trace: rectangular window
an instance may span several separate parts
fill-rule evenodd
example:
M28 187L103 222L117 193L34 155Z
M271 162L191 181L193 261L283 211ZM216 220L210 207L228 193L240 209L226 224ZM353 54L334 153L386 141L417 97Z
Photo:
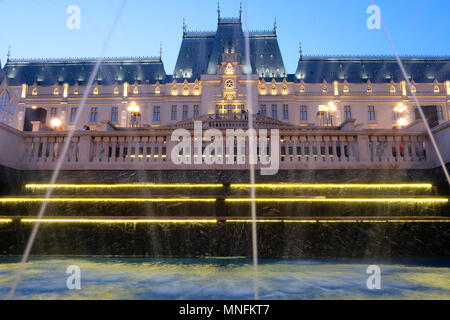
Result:
M158 106L154 106L153 111L153 122L160 122L160 107Z
M118 107L112 107L111 112L111 122L114 123L118 123Z
M368 109L368 120L371 121L376 121L376 117L375 106L369 106Z
M277 105L272 105L272 118L277 119L278 119L278 116Z
M444 120L443 115L443 107L441 106L437 106L438 121L439 120Z
M58 108L56 107L52 107L50 110L50 117L53 118L57 116L58 112Z
M176 105L172 105L171 114L171 119L172 121L176 121L177 119L177 107Z
M216 105L216 115L219 115L221 113L222 107L220 105Z
M199 105L194 105L193 110L193 116L195 117L199 116L200 111L199 109Z
M92 107L90 113L90 123L97 123L98 117L98 108L96 107Z
M188 117L188 105L183 105L182 120L186 120Z
M261 107L260 112L262 116L266 116L267 114L267 110L266 105L261 105Z
M352 119L351 106L344 106L344 120L348 120Z
M77 107L72 107L70 113L69 124L74 124L76 117L77 111Z
M289 120L289 112L288 105L283 105L283 120Z
M308 120L308 113L307 106L300 106L300 121L305 122Z

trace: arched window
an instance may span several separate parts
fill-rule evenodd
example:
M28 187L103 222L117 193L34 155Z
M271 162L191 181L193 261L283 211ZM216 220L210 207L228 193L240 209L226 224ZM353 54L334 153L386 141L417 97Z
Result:
M54 90L54 95L59 95L59 90L60 89L56 88Z
M8 110L9 104L9 96L8 92L5 92L0 98L0 110L1 110L5 112L9 111Z

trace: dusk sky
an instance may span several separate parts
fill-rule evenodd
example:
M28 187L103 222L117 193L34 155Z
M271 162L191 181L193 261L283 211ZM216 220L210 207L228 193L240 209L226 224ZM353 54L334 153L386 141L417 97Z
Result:
M288 73L295 73L299 55L299 41L302 42L304 55L326 54L330 55L343 54L361 55L368 54L393 54L383 30L369 30L366 25L367 17L366 9L371 4L370 0L280 0L248 0L249 30L265 30L273 28L275 16L277 20L279 44ZM98 56L117 12L123 0L0 0L1 23L0 34L0 57L4 65L9 44L11 45L11 58L88 57ZM108 46L106 56L159 56L160 41L163 43L163 59L167 73L172 74L182 39L182 21L184 16L189 30L216 31L217 21L217 0L171 0L129 0ZM449 24L450 0L376 0L376 4L380 6L382 17L400 54L450 55L450 39ZM69 16L66 11L70 5L77 5L81 10L81 29L69 30L65 24ZM221 12L223 17L239 16L239 0L221 0Z

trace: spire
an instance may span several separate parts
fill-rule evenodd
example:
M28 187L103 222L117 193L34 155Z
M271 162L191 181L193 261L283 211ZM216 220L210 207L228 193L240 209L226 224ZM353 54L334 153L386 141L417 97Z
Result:
M274 34L276 34L277 30L277 21L275 16L274 23Z
M299 45L299 50L300 56L300 60L303 60L303 57L302 44L300 40Z
M240 3L239 18L241 21L242 19L242 11L243 13L242 6L242 0Z
M160 59L162 62L162 56L163 52L162 45L162 40L160 43Z
M185 22L185 18L183 18L183 34L184 36L187 32L187 27Z
M11 46L9 45L8 49L7 58L7 63L10 59L11 53Z
M220 21L220 0L218 0L218 8L217 10L218 14L218 21Z

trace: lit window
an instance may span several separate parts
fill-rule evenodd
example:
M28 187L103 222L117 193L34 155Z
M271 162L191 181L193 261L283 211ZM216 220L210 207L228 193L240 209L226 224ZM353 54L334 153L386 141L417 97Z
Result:
M78 92L79 94L78 88L74 88L74 95L78 95Z
M117 95L119 94L119 89L120 88L116 87L114 89L114 94Z
M305 87L303 86L300 87L300 92L303 93L305 92Z
M277 94L277 90L275 84L273 87L272 85L271 91L272 95L276 95Z
M288 93L288 91L287 86L283 86L282 90L282 94L285 95L289 94Z
M367 91L367 93L372 93L372 91L373 91L371 86L368 86Z
M439 87L440 86L436 85L434 87L434 93L439 93L440 91Z
M99 93L99 91L97 87L95 87L93 91L94 96L95 95L98 95Z
M412 93L416 93L416 88L417 87L413 86L412 85L411 90Z
M135 86L133 90L133 94L139 94L139 90L137 86Z
M396 92L396 90L395 86L391 86L390 89L390 93L392 94Z
M177 88L175 85L172 89L172 95L175 96L177 95Z
M343 91L345 93L349 93L349 87L348 86L344 86Z
M198 96L200 94L200 90L198 86L195 86L194 91L194 95Z
M183 95L187 96L189 94L189 90L187 86L184 86L183 91Z
M260 89L260 94L262 95L266 95L266 87L265 86L261 86Z
M60 89L56 88L54 90L54 95L59 95L59 90Z
M37 95L37 88L34 88L32 91L32 95Z
M155 94L160 94L160 88L158 87L156 87L155 92Z
M326 86L324 86L322 91L324 92L322 93L327 93L328 91L328 87Z

